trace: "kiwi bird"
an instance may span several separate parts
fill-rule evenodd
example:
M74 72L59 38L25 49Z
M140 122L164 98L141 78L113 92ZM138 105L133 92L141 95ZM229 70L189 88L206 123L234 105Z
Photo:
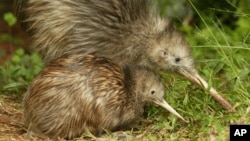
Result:
M39 53L46 64L54 59L64 55L77 54L91 54L97 56L101 56L110 58L120 64L131 63L147 66L156 70L167 70L178 73L187 78L200 87L204 89L209 89L208 91L214 99L220 103L223 107L229 110L233 110L231 104L218 93L213 87L209 87L207 82L201 77L195 68L194 62L191 53L190 48L182 35L168 20L161 18L151 0L63 0L16 0L15 3L17 15L22 25L31 36L33 43L33 49Z
M103 57L98 57L91 55L70 55L59 58L49 63L37 77L32 82L23 100L24 106L24 118L25 124L30 132L42 136L47 136L51 138L73 138L81 135L83 132L88 131L95 135L100 135L104 129L113 130L122 128L134 123L140 116L143 112L143 108L146 103L156 103L172 113L184 121L186 120L176 112L164 99L164 87L159 76L149 69L145 67L137 66L122 66L110 60Z

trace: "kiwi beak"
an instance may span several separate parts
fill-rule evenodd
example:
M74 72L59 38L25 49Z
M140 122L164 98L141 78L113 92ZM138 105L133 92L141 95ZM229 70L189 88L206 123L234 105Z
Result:
M235 110L232 105L217 92L213 87L209 87L208 83L195 71L188 71L184 69L179 69L178 72L182 75L187 78L191 81L197 85L201 88L208 91L210 95L226 109L230 111L230 112L234 112Z
M159 101L154 101L156 104L162 107L167 110L171 113L179 118L183 121L187 123L187 122L177 111L176 113L176 109L175 111L165 100L157 100Z

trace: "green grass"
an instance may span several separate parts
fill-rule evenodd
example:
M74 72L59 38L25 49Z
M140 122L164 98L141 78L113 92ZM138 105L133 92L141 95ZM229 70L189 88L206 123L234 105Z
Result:
M244 26L238 26L238 28L234 30L228 30L227 27L218 22L211 22L214 24L208 24L208 23L190 0L190 4L191 4L203 23L203 28L183 27L184 31L188 28L187 39L193 50L193 54L199 71L213 87L214 87L227 99L236 107L236 113L229 113L225 110L216 102L212 99L210 95L179 76L166 75L166 83L168 88L166 94L166 98L169 103L174 106L176 110L180 112L189 122L188 124L173 119L177 119L163 110L154 115L154 118L158 119L154 124L154 126L159 126L159 131L168 128L166 134L157 136L157 139L170 140L216 140L220 141L229 140L229 124L250 124L249 110L250 106L250 81L250 40L249 36L250 32L250 19L249 14L245 13L246 16L241 16L237 24L240 25L244 22Z
M39 56L35 53L29 54L25 54L23 49L19 47L12 56L10 60L9 60L2 66L0 66L0 92L3 94L13 93L16 95L22 96L24 92L28 86L30 82L40 71L42 67L42 62Z
M163 140L187 140L194 141L198 140L203 141L211 140L222 141L229 140L229 124L250 124L250 93L250 42L250 20L249 13L247 13L240 8L237 9L237 13L240 13L239 20L235 23L239 26L234 29L230 29L218 21L212 21L202 15L190 1L190 3L202 21L203 27L190 27L186 26L179 27L187 34L186 38L193 50L193 54L199 71L204 78L231 103L236 107L236 113L229 113L225 110L216 102L212 99L210 95L180 76L166 73L165 75L165 82L167 87L166 92L166 100L185 118L190 122L188 123L183 123L174 116L170 114L160 107L147 107L145 117L153 123L144 123L140 126L139 131L125 131L126 135L125 140L148 140L152 141ZM28 84L41 68L41 63L36 55L28 55L16 52L16 55L26 56L27 60L23 61L19 58L14 56L8 65L0 67L1 84L0 89L2 93L8 94L10 91L20 95L28 85ZM117 139L117 133L110 133L103 138ZM84 137L95 138L87 135ZM22 72L20 72L19 68L22 68ZM21 88L23 91L19 91Z

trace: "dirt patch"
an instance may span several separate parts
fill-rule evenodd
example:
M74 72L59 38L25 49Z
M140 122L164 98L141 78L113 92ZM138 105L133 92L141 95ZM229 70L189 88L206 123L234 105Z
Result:
M5 96L1 96L0 103L0 141L17 140L19 141L24 140L23 134L25 133L25 130L21 121L22 121L22 112L20 108L21 106L22 105L15 100L15 99Z
M32 137L32 138L27 136L26 130L23 124L22 119L22 111L21 100L17 100L17 99L11 96L0 95L0 141L24 141L31 140L36 141L49 140L47 139L43 139L36 137Z

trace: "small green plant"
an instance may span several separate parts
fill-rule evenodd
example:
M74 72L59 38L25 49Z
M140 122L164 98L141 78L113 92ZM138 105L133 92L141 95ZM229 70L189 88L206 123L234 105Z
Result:
M4 66L0 66L0 94L8 94L13 93L18 94L22 94L24 90L25 90L29 83L41 69L42 65L42 62L39 56L35 53L29 54L25 53L24 49L23 48L19 48L14 51L13 52L11 58L5 62ZM7 42L11 44L11 48L13 43L18 45L22 45L24 43L21 39L13 37L11 34L12 27L16 24L17 20L15 16L10 12L8 12L3 15L3 20L7 23L9 27L9 31L8 33L4 33L0 35L0 41L3 42ZM4 51L0 51L1 54L4 55L6 51L2 50Z
M8 32L6 33L1 33L0 36L0 42L5 42L10 44L11 50L11 51L13 50L12 47L13 44L20 45L22 45L24 43L22 39L18 38L12 36L11 31L12 33L12 27L17 23L17 19L16 18L13 14L12 12L6 12L8 13L4 13L3 18L3 20L7 23L8 27ZM2 49L0 49L0 56L2 56L6 54L6 51Z
M25 54L24 49L22 48L20 48L16 50L14 54L11 58L5 65L0 67L0 77L2 78L0 81L1 87L0 85L0 90L5 91L13 91L17 92L21 90L24 90L32 79L36 76L35 75L39 73L42 67L42 62L39 56L35 53L29 54Z
M8 12L4 14L4 22L5 20L8 24L10 28L11 27L16 24L17 20L15 16L12 14L14 13Z

